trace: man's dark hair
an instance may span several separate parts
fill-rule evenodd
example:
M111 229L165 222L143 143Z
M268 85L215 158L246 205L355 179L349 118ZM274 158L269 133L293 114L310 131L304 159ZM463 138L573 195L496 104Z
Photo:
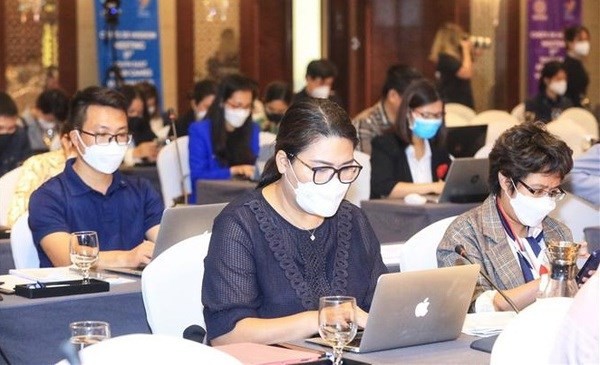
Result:
M501 188L498 176L499 172L506 177L515 180L523 180L531 173L557 173L562 180L573 167L572 151L564 141L548 132L543 122L527 122L513 127L506 131L497 139L492 150L489 155L489 185L493 194L499 195Z
M42 113L47 114L51 114L55 117L58 122L64 122L68 116L69 99L65 92L59 89L50 89L42 92L38 97L36 101L36 106Z
M124 96L116 90L108 88L95 86L92 86L77 92L71 100L69 111L68 122L72 124L74 130L81 130L86 119L88 107L93 105L109 107L123 111L126 115L127 112L128 104Z
M564 30L564 40L567 42L573 42L581 32L585 32L589 37L590 33L589 30L585 26L579 25L575 26L569 27Z
M193 100L197 105L201 101L206 97L210 95L216 95L217 91L217 86L215 82L211 80L206 79L195 83L193 91L190 94L190 99Z
M18 109L14 101L10 95L4 92L0 92L0 116L3 116L14 117L18 116Z
M309 63L307 67L306 76L312 78L320 78L324 79L332 77L335 78L337 75L337 69L335 65L330 61L326 59L320 59L318 60L314 60Z
M394 89L401 96L412 81L422 78L424 78L420 71L413 67L406 65L394 65L387 69L386 79L384 84L382 88L382 99L386 98L389 91Z
M268 103L275 100L281 100L290 105L292 98L292 93L291 89L287 83L279 81L275 81L268 84L265 90L264 98L263 102Z

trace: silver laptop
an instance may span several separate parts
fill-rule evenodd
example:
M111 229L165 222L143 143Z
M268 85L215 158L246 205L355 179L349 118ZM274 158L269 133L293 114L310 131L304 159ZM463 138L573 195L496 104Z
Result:
M486 158L455 158L451 164L447 175L445 181L444 189L440 195L426 195L427 201L445 203L449 202L456 203L470 203L483 202L488 196L490 192L488 183L489 167L489 160Z
M430 270L383 274L379 278L370 310L367 324L362 334L348 345L345 350L363 353L452 340L456 339L460 334L473 293L479 272L479 265L464 265ZM311 338L306 341L323 345L328 344L320 338Z
M172 246L181 241L190 237L196 236L208 231L212 231L213 222L216 217L228 203L219 203L217 204L195 205L180 205L166 209L163 213L160 225L160 229L156 239L153 257L155 258ZM130 275L141 276L143 268L107 268L105 270Z

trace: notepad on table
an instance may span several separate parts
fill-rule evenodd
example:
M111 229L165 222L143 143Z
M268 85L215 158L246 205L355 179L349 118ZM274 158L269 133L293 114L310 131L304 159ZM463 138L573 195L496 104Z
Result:
M319 360L320 354L315 352L294 350L278 347L260 344L250 343L237 343L235 344L215 346L215 348L227 353L241 361L243 364L252 365L257 365L294 364Z

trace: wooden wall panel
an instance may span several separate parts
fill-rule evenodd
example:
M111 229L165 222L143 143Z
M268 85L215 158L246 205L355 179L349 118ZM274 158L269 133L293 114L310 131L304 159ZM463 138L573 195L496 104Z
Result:
M292 84L292 0L245 0L240 2L240 51L240 67L242 72L248 76L253 78L258 82L261 92L268 83L275 80L282 80Z
M77 43L77 1L58 1L58 16L59 20L58 33L58 49L59 73L60 83L63 89L70 95L74 94L77 90L78 86L78 82L77 67L73 66L78 64Z
M179 96L177 103L178 113L185 113L189 108L189 102L188 95L189 91L193 89L194 81L194 31L193 27L194 23L194 7L193 0L176 0L176 6L177 28L176 33L177 41L177 91Z

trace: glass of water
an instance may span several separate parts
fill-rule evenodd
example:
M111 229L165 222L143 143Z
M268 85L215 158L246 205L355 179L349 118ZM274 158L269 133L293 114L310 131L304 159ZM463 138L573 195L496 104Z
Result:
M89 282L89 276L90 268L95 264L98 259L99 253L99 244L97 234L95 231L82 231L78 232L72 232L70 239L70 254L71 262L82 272L84 284Z
M88 346L109 338L111 337L109 323L101 321L79 321L77 322L73 322L69 325L71 333L70 341L78 351Z
M319 298L319 335L333 347L333 364L337 365L342 364L342 355L344 346L354 339L357 332L358 326L356 320L356 301L354 297L348 296L328 296Z

